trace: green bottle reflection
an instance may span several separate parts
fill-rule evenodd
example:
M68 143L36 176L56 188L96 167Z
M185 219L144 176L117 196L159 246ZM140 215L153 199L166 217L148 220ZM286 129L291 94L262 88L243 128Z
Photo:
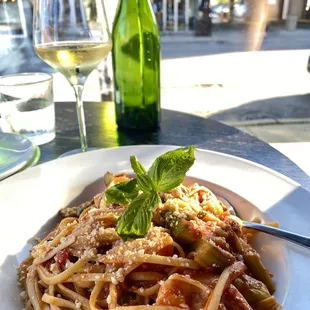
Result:
M160 119L160 40L159 33L154 14L151 7L149 0L120 0L119 6L114 21L112 34L113 40L112 58L113 60L116 118L116 120L119 128L125 129L148 130L155 130L158 128Z

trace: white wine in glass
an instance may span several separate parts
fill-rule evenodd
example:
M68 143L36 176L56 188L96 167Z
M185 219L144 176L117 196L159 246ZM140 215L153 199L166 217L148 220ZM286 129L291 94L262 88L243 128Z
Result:
M80 150L69 151L68 154L83 152L87 151L87 140L82 95L85 82L92 71L105 59L112 48L112 42L104 7L103 0L36 0L34 7L34 32L33 36L34 44L34 48L39 57L52 67L65 76L75 91L81 146Z

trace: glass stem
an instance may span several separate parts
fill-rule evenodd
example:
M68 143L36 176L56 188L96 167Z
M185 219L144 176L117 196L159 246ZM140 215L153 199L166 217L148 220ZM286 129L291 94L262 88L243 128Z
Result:
M85 120L83 104L82 97L83 89L84 89L83 85L73 85L74 91L75 91L76 101L76 105L77 113L79 128L80 137L81 149L82 152L86 152L88 146L87 145L86 127Z

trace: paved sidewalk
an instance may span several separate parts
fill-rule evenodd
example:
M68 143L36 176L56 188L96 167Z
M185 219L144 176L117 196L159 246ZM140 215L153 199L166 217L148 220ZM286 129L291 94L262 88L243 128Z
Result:
M243 28L244 29L214 29L211 36L195 36L193 31L187 31L171 32L161 33L161 42L164 44L171 43L169 44L182 43L189 43L212 42L233 42L240 41L244 42L250 39L248 30ZM272 42L271 45L284 44L290 46L290 49L294 47L294 42L287 42L287 40L294 39L295 43L298 41L303 41L304 45L308 41L310 29L297 29L292 31L288 31L280 27L274 28L271 27L265 34L264 39L264 44Z
M274 51L231 53L175 59L167 59L162 61L162 73L163 101L167 108L191 113L200 112L206 116L212 115L216 119L233 124L243 122L267 120L272 123L277 123L282 120L289 119L310 118L309 92L310 88L310 75L306 69L307 62L310 50L296 50L292 51Z
M162 36L162 48L164 59L162 68L163 84L163 104L169 109L202 115L212 118L238 128L270 144L288 157L310 175L310 75L306 70L310 49L310 29L300 29L290 32L280 29L272 30L266 34L260 52L251 52L245 53L250 45L250 40L245 38L244 33L236 31L215 31L213 37L203 38L196 38L188 34L183 36Z
M263 41L260 52L246 52L251 44L251 39L245 36L246 32L238 30L215 30L212 37L198 38L190 34L169 36L162 36L162 49L164 58L162 67L163 101L166 107L170 109L203 115L239 128L267 142L310 142L310 75L306 70L310 49L310 29L298 29L293 32L271 27Z
M258 37L244 29L215 29L211 37L196 37L190 32L184 32L177 34L161 36L162 46L162 55L164 59L198 56L202 56L223 53L249 51L253 50ZM298 29L294 31L289 31L279 28L272 28L264 35L262 45L258 45L259 50L285 50L310 49L310 29Z

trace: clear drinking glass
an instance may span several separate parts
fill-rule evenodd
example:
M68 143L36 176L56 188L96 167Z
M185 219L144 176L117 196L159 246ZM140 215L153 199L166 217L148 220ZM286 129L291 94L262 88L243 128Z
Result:
M55 113L53 97L53 76L43 73L21 73L0 77L0 131L17 133L24 135L37 145L41 145L52 141L55 137Z
M112 43L107 18L105 11L103 0L36 0L34 7L34 29L33 33L34 47L36 52L45 62L64 75L74 89L76 97L76 103L81 145L81 149L70 151L64 155L87 151L87 139L82 96L84 85L89 75L98 65L102 61L106 58L112 47Z

